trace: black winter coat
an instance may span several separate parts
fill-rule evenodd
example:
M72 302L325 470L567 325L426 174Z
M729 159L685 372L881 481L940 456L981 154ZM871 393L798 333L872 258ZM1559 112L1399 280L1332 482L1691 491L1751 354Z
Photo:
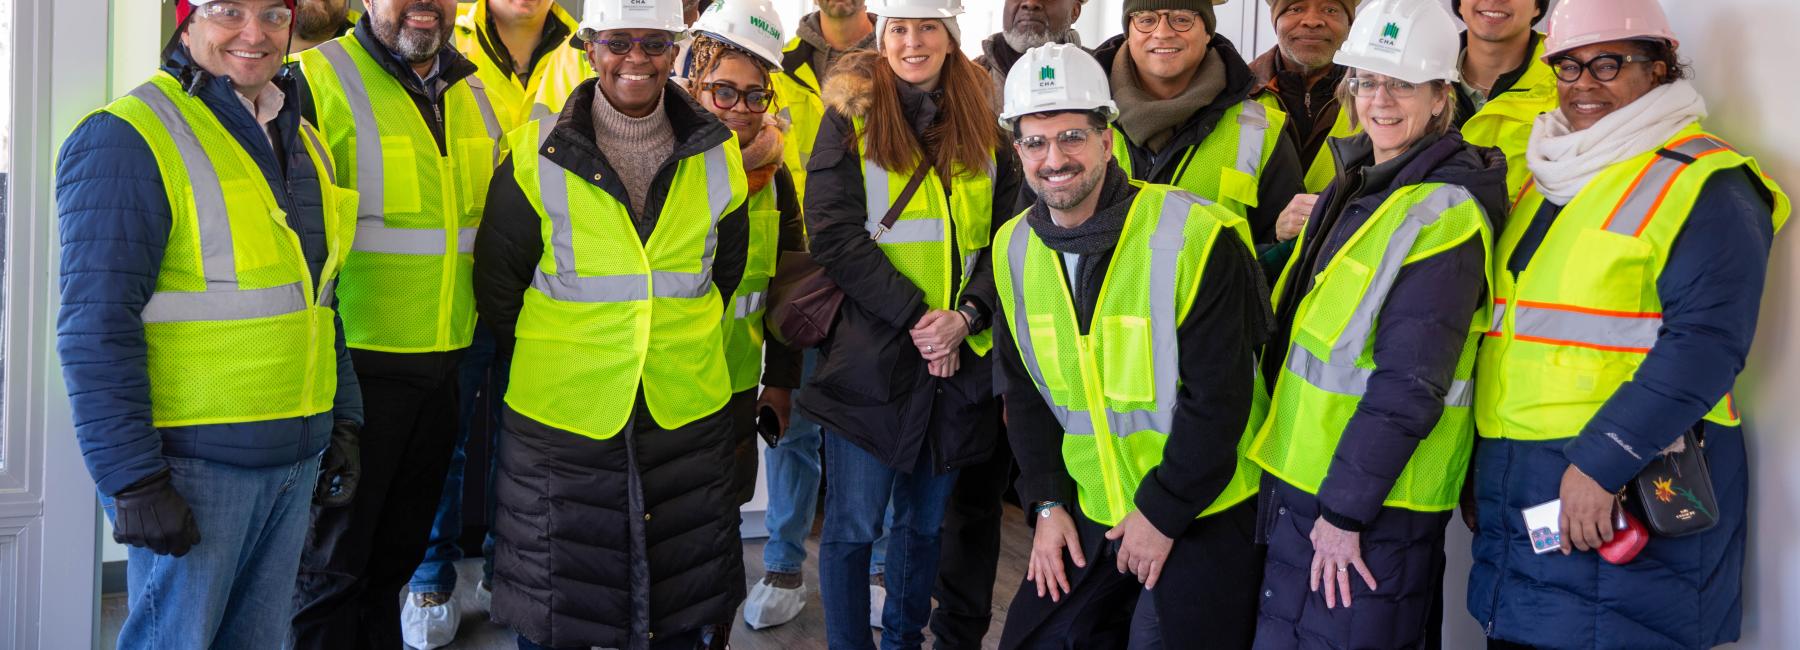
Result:
M725 467L731 466L731 418L725 409L673 430L661 429L647 411L640 388L631 419L618 435L601 441L551 427L507 409L498 457L495 565L492 617L540 645L645 648L652 639L689 631L728 618L745 593L736 508ZM524 294L544 249L538 215L515 181L510 157L494 175L475 249L474 281L478 312L505 349L510 349ZM618 176L596 147L591 108L599 96L591 79L576 88L546 142L535 151L513 152L545 157L584 178L602 178L598 185L620 202L630 205ZM707 150L735 136L673 83L666 85L664 106L676 137L673 153L652 182L645 213L632 215L640 240L652 234L679 160ZM721 295L730 296L741 279L748 242L746 208L739 208L720 221L713 278Z
M908 332L928 310L923 292L896 269L869 236L861 159L854 147L852 117L866 111L872 65L886 65L871 53L856 53L839 60L825 89L827 108L810 162L804 211L814 258L844 291L846 297L829 337L821 344L818 368L796 400L799 411L899 471L911 471L922 452L931 454L931 465L939 474L985 460L997 440L991 358L975 354L966 343L960 349L960 372L948 379L933 378ZM986 240L1012 215L1021 179L1009 146L997 151L991 227ZM956 304L973 303L987 321L996 311L991 259L985 252L978 257L972 279ZM901 83L901 103L919 134L935 123L939 111L934 96Z

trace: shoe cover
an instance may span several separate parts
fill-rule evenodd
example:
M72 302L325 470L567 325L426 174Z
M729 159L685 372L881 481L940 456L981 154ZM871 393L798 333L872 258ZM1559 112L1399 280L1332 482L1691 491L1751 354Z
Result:
M447 645L453 641L459 627L461 615L457 599L453 598L440 605L422 608L415 597L409 593L401 613L401 626L403 641L406 645L419 650L431 650Z
M479 581L476 591L473 593L474 599L473 607L478 611L484 614L491 614L491 609L492 593L487 581Z
M784 624L796 618L804 606L806 598L806 590L804 586L792 589L783 589L759 580L751 589L744 606L744 622L753 630L764 629Z
M887 592L884 586L876 585L870 585L870 626L877 629L883 628L882 618L887 597Z

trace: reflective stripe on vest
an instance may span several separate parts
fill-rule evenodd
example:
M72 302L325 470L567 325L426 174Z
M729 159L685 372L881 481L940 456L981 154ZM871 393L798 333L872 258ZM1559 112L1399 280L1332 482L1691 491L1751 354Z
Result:
M1245 100L1230 109L1204 140L1176 154L1182 157L1171 176L1170 184L1225 205L1242 216L1248 207L1257 207L1260 173L1274 149L1272 136L1279 136L1280 124L1285 123L1285 114L1254 100ZM1153 171L1151 162L1134 160L1129 138L1116 123L1114 128L1114 157L1132 178L1149 179ZM1235 139L1221 133L1229 128L1237 131ZM1230 156L1225 155L1224 147L1231 147Z
M201 244L201 260L207 281L207 290L199 292L154 292L140 314L145 323L241 320L276 316L305 310L308 306L301 283L255 289L241 289L238 285L231 227L220 180L212 162L180 111L159 88L152 84L142 84L128 94L145 103L170 135L188 173Z
M1445 211L1468 199L1467 192L1456 186L1446 185L1435 190L1410 208L1402 222L1388 240L1387 248L1366 289L1330 353L1331 361L1320 359L1303 345L1291 344L1285 364L1287 369L1321 390L1344 395L1362 397L1373 371L1354 364L1374 332L1378 316L1410 250L1424 228L1435 223ZM1473 382L1454 379L1444 399L1447 406L1469 407L1473 402Z
M389 228L384 223L385 163L381 138L369 136L381 133L362 73L340 40L331 40L317 47L339 76L352 116L356 134L356 162L357 186L360 193L359 212L355 250L370 252L411 255L436 256L447 254L445 237L441 229ZM490 138L497 141L503 136L497 117L484 89L470 83L469 88L474 97ZM473 253L476 228L461 228L457 233L457 253ZM491 164L497 167L501 150L496 146Z
M579 276L575 270L574 230L568 205L567 176L558 164L539 154L539 190L543 206L553 225L551 242L557 266L556 274L547 274L540 267L535 271L532 286L557 301L594 303L639 301L651 298L701 298L712 288L712 261L716 252L718 220L732 200L729 164L721 145L703 153L708 185L708 201L712 210L713 222L706 235L702 265L706 270L697 274L653 270L647 287L644 277L631 275ZM540 127L539 139L540 149L552 130Z

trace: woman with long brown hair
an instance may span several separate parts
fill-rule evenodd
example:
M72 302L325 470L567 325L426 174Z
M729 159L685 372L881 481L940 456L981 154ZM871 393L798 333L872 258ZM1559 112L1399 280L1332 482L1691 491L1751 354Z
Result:
M887 600L881 623L884 649L920 647L938 562L939 528L958 469L985 459L996 442L998 416L989 366L987 325L996 303L988 250L995 228L1012 214L1020 181L1008 147L1003 149L985 72L960 52L956 16L961 13L961 0L891 0L875 4L877 52L848 55L837 64L824 92L828 108L809 164L805 208L813 256L847 296L830 335L822 345L818 369L798 398L798 410L824 427L828 481L820 570L829 644L833 649L874 649L869 630L869 559L891 497L893 508L885 570Z

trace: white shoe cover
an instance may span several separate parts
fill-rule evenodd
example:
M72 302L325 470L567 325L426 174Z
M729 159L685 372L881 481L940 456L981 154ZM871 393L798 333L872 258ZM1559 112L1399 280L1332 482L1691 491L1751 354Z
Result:
M480 581L474 594L474 602L473 607L484 614L491 614L491 609L492 593L487 581Z
M453 598L439 606L421 607L414 595L408 594L401 614L401 624L403 643L419 650L431 650L447 645L453 641L459 627L461 614L457 599Z
M882 619L887 597L887 592L884 586L876 585L870 585L870 626L877 629L883 629Z
M751 589L744 606L744 621L753 630L760 630L784 624L796 618L805 604L807 591L804 585L798 588L788 589L779 588L759 580Z

